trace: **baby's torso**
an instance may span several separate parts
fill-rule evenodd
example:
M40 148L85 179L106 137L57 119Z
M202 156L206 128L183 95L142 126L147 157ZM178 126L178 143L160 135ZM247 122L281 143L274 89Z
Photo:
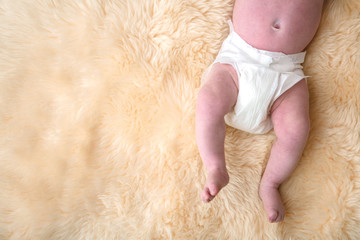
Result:
M259 49L276 52L282 52L287 54L291 54L301 52L307 46L314 36L318 27L320 20L323 0L236 0L233 13L233 20L234 30L248 43L254 47Z

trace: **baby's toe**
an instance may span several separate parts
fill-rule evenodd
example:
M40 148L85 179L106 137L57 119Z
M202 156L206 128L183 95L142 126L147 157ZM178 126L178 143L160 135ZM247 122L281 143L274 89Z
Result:
M278 222L281 221L281 217L279 213L276 211L274 210L270 212L268 216L268 219L270 223Z
M206 203L211 201L213 197L211 196L209 188L206 187L203 191L201 195L201 198L203 202L207 202Z

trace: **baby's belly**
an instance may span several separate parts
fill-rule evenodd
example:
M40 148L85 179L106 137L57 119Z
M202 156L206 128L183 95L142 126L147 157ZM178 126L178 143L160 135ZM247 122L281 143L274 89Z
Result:
M259 49L290 54L297 53L303 51L315 35L317 29L320 21L323 0L294 0L290 1L284 0L236 0L233 13L233 20L234 30L248 43L254 47Z

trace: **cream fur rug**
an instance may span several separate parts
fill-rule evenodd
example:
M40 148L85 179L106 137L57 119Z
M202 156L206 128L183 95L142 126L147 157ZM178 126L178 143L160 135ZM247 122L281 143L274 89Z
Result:
M205 180L205 173L196 147L194 129L195 106L202 72L211 63L228 31L226 20L231 16L233 0L104 0L3 0L0 6L0 239L360 239L360 0L332 0L327 3L319 32L309 48L305 66L306 74L313 76L308 80L311 97L311 116L312 128L308 144L298 167L292 176L281 188L287 211L285 222L278 224L267 224L264 210L257 194L258 185L275 134L252 135L228 128L226 142L227 163L231 179L229 184L211 204L202 204L199 196Z

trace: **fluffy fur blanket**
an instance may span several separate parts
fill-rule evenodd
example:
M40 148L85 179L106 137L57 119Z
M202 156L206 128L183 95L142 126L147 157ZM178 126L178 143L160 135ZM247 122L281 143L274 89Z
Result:
M226 149L230 183L211 204L203 204L199 196L205 181L205 173L196 147L194 125L196 100L202 72L211 63L228 31L226 20L231 17L233 0L76 0L0 0L0 239L289 239L360 239L360 0L329 0L326 4L320 29L309 47L304 69L307 75L313 76L308 80L311 98L311 131L308 143L297 169L281 188L287 214L284 223L269 224L257 192L259 181L275 136L272 132L265 135L251 135L231 128L227 128Z

